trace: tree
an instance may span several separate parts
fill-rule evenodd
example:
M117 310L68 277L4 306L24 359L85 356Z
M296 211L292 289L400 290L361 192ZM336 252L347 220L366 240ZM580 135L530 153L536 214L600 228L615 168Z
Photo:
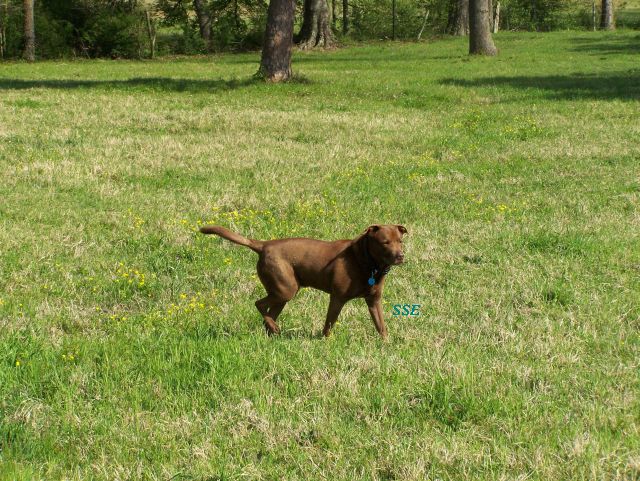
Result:
M342 0L343 14L343 18L342 31L345 36L348 33L349 29L349 7L348 0Z
M332 12L331 19L332 27L335 31L336 27L337 15L336 4L336 0L332 0L331 2L332 8Z
M193 4L197 19L200 33L202 39L203 39L207 52L211 52L212 48L211 31L211 21L210 16L204 1L202 0L193 0Z
M304 0L303 21L298 37L297 42L301 49L307 49L317 47L329 47L332 43L332 35L329 18L329 10L327 0Z
M270 0L267 15L267 24L265 32L261 61L259 72L267 81L275 82L286 81L292 76L291 63L291 58L293 43L293 28L295 8L295 0Z
M35 61L35 39L34 16L34 0L23 0L24 20L24 41L23 58L29 62Z
M147 27L147 31L149 39L150 54L150 58L153 59L155 58L155 50L157 34L154 20L152 20L149 10L146 10L145 13Z
M489 4L489 0L470 0L469 17L470 34L469 35L469 53L472 54L493 56L497 54L497 50L492 39L490 27L491 23L491 16Z
M493 18L493 26L492 33L498 33L500 26L500 11L501 5L499 0L496 4L494 13Z
M606 30L613 30L615 29L613 0L602 0L601 18L600 27Z
M396 41L396 31L397 11L397 2L396 0L392 0L392 40Z
M469 0L453 0L451 3L451 9L449 19L449 24L447 29L452 35L459 36L465 36L469 34Z
M5 0L3 5L0 9L0 60L4 59L6 48L6 29L8 17L8 0Z

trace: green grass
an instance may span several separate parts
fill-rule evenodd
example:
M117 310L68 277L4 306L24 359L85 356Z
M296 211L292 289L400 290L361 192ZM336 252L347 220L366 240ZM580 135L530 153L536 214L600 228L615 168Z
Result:
M638 374L640 313L640 39L637 32L593 33L498 34L499 58L468 58L464 38L417 44L379 44L294 56L297 81L280 86L252 82L258 54L148 62L96 61L4 64L0 77L0 480L272 479L305 480L639 479L640 475L640 390ZM199 222L214 221L259 239L298 235L330 239L354 237L372 222L404 223L409 229L406 266L392 269L384 301L391 342L379 341L362 300L346 305L332 339L319 339L328 300L326 294L303 290L280 316L282 337L267 339L253 302L264 294L255 276L255 253L220 240L195 234ZM391 317L393 303L422 303L420 318Z

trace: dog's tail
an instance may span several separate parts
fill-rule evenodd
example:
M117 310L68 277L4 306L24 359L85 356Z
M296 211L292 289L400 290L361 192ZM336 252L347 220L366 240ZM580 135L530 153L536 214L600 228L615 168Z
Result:
M220 226L208 225L200 228L200 232L204 234L215 234L237 244L248 247L258 253L262 253L264 242L259 240L249 239Z

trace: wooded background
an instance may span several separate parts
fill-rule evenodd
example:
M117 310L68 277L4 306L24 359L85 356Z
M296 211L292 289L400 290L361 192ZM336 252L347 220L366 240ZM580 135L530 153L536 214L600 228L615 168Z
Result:
M35 55L39 58L77 57L142 58L151 56L151 37L153 37L155 53L160 55L195 54L222 51L237 51L258 49L262 45L269 1L263 0L35 0ZM466 34L456 14L464 0L307 0L296 3L296 38L301 47L327 46L336 41L386 39L406 40L446 34ZM587 29L600 28L603 2L590 0L501 0L500 5L499 30L548 31L562 29ZM3 58L18 58L25 53L24 12L29 0L0 0L0 53ZM617 26L627 28L640 28L640 1L626 0L615 3Z

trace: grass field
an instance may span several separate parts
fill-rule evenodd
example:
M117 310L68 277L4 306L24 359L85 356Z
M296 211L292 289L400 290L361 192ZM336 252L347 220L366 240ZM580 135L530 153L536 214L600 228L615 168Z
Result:
M640 480L640 38L637 32L595 33L498 34L499 58L468 58L464 38L417 44L379 44L294 56L297 81L282 86L255 83L258 54L145 62L107 61L8 63L0 69L0 480L324 480L516 480ZM330 340L319 338L329 297L307 289L288 305L279 320L284 334L267 339L253 302L264 294L255 276L255 253L194 231L201 222L216 222L261 240L291 235L350 239L375 222L403 223L409 230L406 265L391 270L384 305L391 341L380 342L363 301L348 303ZM392 317L393 303L422 304L420 317Z

